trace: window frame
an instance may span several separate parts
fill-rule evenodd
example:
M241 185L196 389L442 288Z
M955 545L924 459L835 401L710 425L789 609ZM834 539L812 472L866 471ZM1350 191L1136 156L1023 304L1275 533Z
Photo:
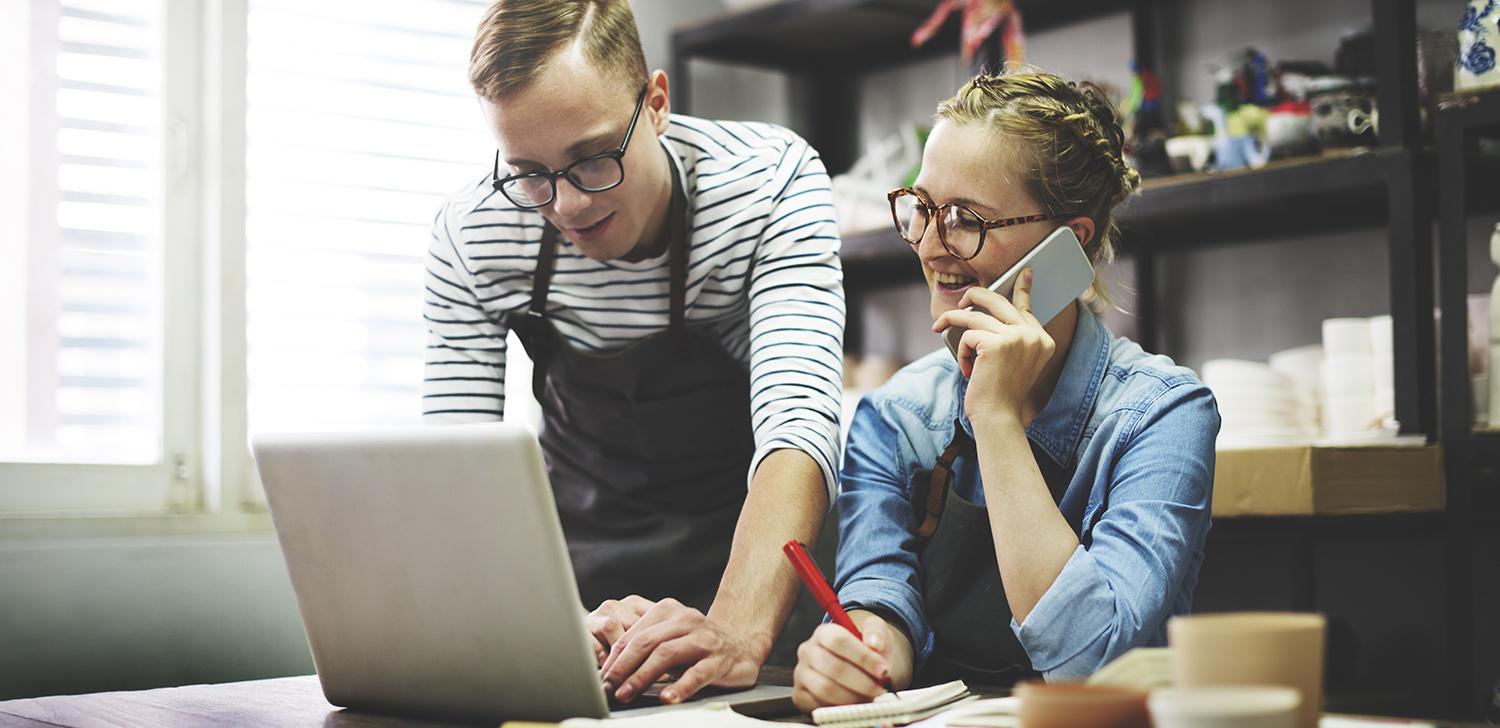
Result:
M246 437L244 265L233 264L244 257L245 84L248 0L158 0L161 4L161 194L159 279L161 408L162 448L159 462L144 464L28 462L0 461L0 537L27 537L270 530L270 523ZM36 92L29 112L32 129L27 144L57 129L55 87ZM56 0L32 0L23 7L32 38L54 38L59 9ZM56 45L29 47L32 62L45 61Z

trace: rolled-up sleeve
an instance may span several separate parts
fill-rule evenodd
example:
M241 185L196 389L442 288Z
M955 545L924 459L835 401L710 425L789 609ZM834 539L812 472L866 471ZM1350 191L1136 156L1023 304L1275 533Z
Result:
M1049 679L1087 676L1133 647L1145 646L1157 636L1203 547L1209 527L1215 439L1221 422L1211 392L1199 383L1170 387L1141 412L1127 447L1116 460L1105 511L1023 623L1010 625L1036 668Z
M913 644L916 668L921 666L933 650L934 638L922 606L922 583L918 565L915 514L911 505L908 481L898 464L901 447L899 430L881 415L873 396L867 396L860 401L852 421L841 479L842 491L838 499L840 544L838 551L835 587L843 607L881 610L898 618Z
M842 361L845 312L838 236L828 176L819 157L801 141L789 147L777 173L775 202L757 248L750 284L750 347L752 424L757 446L749 470L750 481L763 458L777 449L797 449L814 459L822 473L831 504L837 491L842 381Z

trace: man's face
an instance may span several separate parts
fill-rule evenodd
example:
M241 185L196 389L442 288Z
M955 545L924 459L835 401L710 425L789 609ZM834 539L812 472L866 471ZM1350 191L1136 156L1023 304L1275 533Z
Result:
M617 149L625 137L640 87L619 82L618 75L599 69L587 59L576 43L554 53L531 84L496 101L481 99L482 110L497 139L500 154L499 177L534 171L557 171L584 157ZM666 130L668 110L664 78L656 73L648 89L641 114L622 160L623 182L615 188L597 193L582 192L564 177L557 180L555 198L538 211L587 256L596 260L613 260L628 254L647 233L655 212L669 202L667 161L656 137Z

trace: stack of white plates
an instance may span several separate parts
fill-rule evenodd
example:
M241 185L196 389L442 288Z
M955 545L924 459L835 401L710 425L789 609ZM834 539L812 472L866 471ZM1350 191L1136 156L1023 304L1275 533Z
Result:
M1222 419L1222 424L1217 443L1219 449L1253 448L1305 444L1316 438L1318 433L1308 420L1307 406L1299 396L1298 381L1262 362L1228 359L1209 360L1203 366L1202 379L1214 393Z
M1298 422L1307 432L1321 434L1321 404L1323 397L1322 366L1324 357L1323 346L1314 343L1271 354L1269 367L1291 379L1298 402Z

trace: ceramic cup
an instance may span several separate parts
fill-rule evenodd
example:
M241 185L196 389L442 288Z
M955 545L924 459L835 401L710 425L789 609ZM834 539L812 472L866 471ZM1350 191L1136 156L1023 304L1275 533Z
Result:
M1371 94L1363 90L1347 89L1321 93L1310 99L1313 131L1320 145L1325 148L1344 147L1372 143L1375 135L1367 128L1362 134L1351 130L1349 120L1351 112L1357 111L1367 115L1374 110L1374 100Z
M1326 620L1322 615L1305 613L1223 613L1173 617L1168 624L1169 642L1174 654L1174 685L1181 687L1200 687L1234 685L1267 685L1288 687L1299 691L1301 700L1296 728L1317 728L1322 698Z
M1151 721L1147 706L1147 691L1134 688L1073 683L1046 683L1033 681L1020 683L1013 692L1020 702L1020 728L1151 728Z
M1220 687L1170 688L1153 691L1148 702L1151 715L1155 728L1296 728L1300 696L1298 690L1277 686L1224 686Z
M1351 133L1360 136L1367 134L1378 134L1379 124L1378 120L1379 116L1378 109L1372 109L1367 112L1359 108L1352 108L1347 111L1346 119L1347 125Z
M1214 150L1213 137L1198 135L1186 135L1169 138L1164 142L1169 161L1174 171L1178 173L1201 172L1206 168L1208 161Z
M1282 158L1312 152L1316 149L1311 113L1284 111L1274 111L1267 117L1265 129L1265 142L1274 158Z

